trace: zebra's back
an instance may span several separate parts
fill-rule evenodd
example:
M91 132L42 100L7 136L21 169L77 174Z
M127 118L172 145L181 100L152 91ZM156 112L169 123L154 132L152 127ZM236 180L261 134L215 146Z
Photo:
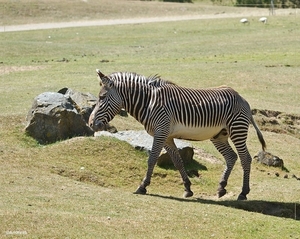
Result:
M249 112L250 108L247 102L235 91L231 88L227 87L223 87L204 89L195 89L185 88L174 85L166 85L160 89L162 98L162 103L165 110L172 120L171 131L174 138L183 138L193 140L203 140L211 138L225 128L229 121L232 119L242 111L246 111Z

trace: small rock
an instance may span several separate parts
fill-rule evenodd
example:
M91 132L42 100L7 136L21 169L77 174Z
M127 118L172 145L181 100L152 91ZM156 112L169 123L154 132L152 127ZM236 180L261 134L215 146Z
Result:
M285 178L287 179L288 178L288 174L285 174L284 177Z
M268 152L262 151L260 151L254 158L259 162L268 166L278 167L283 168L284 166L283 160L276 156Z

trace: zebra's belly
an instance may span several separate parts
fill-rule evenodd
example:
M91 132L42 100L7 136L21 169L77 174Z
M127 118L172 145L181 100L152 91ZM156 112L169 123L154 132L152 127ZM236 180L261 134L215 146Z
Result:
M220 126L210 127L190 127L180 124L176 124L178 125L175 125L170 135L173 138L183 139L190 140L201 141L205 140L210 139L218 134L224 127Z

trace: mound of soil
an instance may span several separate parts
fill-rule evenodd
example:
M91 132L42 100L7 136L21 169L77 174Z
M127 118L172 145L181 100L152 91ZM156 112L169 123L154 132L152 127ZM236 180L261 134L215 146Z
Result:
M271 132L287 134L297 138L300 139L300 115L294 114L289 114L277 111L253 109L252 112L253 115L255 120L259 126L261 130L265 131L269 131Z

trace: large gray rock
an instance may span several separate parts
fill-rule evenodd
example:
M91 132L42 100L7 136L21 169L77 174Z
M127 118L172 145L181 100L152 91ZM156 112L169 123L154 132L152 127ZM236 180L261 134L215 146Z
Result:
M89 93L83 93L76 91L73 90L69 88L64 88L58 91L58 93L60 93L71 100L74 107L78 112L82 116L86 123L88 123L89 117L98 99L97 97Z
M120 140L128 142L131 145L136 149L138 150L145 151L149 154L151 150L152 147L153 137L146 133L146 131L142 130L140 131L120 131L116 133L110 133L105 131L95 132L94 136L107 136L114 137ZM186 165L192 162L193 160L194 151L191 145L187 142L182 140L176 139L175 138L175 143L177 147L182 158L184 164ZM158 159L157 165L161 166L166 166L173 165L173 164L167 152L163 149Z
M25 129L26 133L36 139L39 143L44 144L51 143L76 136L93 135L93 131L87 124L83 113L86 109L85 104L82 105L75 103L76 99L73 100L71 94L65 95L60 93L50 92L46 92L37 96L34 100L32 107L29 111L26 119L27 121L27 125Z

